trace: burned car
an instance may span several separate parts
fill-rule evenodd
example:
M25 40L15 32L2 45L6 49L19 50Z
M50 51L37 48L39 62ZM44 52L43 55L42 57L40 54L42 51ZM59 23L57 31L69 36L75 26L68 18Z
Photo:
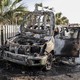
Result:
M25 16L22 23L20 27L20 33L13 37L9 39L7 39L7 41L5 43L5 48L3 56L3 60L4 58L5 60L19 64L25 65L28 66L45 66L43 67L47 70L50 70L51 69L52 61L52 56L53 52L52 54L54 47L54 42L53 31L55 26L54 25L54 13L51 11L32 11L34 12L29 12L29 14Z
M80 27L62 27L60 33L59 34L55 36L55 44L54 51L55 55L54 53L55 56L59 56L62 57L60 56L65 57L69 58L67 59L72 58L72 61L75 62L75 57L79 57L80 49Z

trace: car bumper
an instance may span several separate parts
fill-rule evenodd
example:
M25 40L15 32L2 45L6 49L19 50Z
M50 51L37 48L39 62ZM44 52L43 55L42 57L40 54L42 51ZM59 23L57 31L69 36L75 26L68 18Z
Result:
M20 64L28 66L40 66L38 65L42 66L46 64L47 59L47 55L36 57L27 55L17 54L7 51L4 51L3 59L8 61Z

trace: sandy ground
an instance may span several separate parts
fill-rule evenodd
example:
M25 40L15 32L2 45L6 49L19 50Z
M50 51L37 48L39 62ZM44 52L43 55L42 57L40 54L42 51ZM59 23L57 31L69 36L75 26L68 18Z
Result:
M3 65L3 62L0 62L0 80L80 80L80 65L73 66L61 64L57 64L53 65L52 69L49 71L43 71L41 67L26 67L26 68L22 66L14 64L12 64L12 66L8 69L7 70L5 66L7 65Z

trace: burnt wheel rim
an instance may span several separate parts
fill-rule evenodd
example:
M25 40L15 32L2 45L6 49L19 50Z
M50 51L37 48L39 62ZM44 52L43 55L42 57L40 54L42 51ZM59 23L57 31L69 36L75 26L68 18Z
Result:
M51 62L47 62L46 65L46 70L50 70L52 66L52 63Z
M52 67L52 55L50 55L47 60L46 66L46 70L50 70Z

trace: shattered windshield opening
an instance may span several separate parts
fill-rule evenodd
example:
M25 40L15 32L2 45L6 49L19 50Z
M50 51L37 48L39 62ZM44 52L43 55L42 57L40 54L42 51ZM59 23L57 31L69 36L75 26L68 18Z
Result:
M48 13L41 13L43 12L37 13L33 12L31 13L25 17L23 22L21 26L23 26L21 28L21 32L24 32L28 35L34 35L36 37L43 37L47 35L48 36L52 35L51 34L51 31L52 27L51 29L52 24L51 23L51 15Z
M66 27L64 28L63 29L61 33L60 32L60 37L62 37L64 39L75 39L79 38L80 34L79 36L80 32L79 31L80 29L76 27L75 29L75 27L71 27L71 28Z

